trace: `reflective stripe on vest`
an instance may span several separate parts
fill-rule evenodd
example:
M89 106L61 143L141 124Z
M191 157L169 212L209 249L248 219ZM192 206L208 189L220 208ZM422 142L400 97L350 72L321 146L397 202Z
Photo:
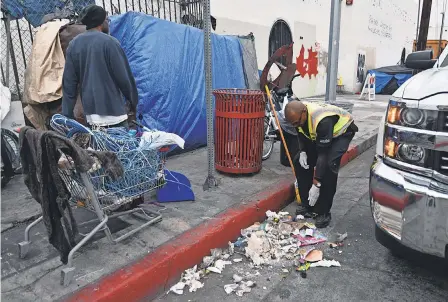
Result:
M302 102L306 105L308 113L308 122L309 136L303 131L301 127L298 127L299 132L305 135L309 139L316 141L316 135L317 127L319 123L323 118L331 116L338 116L339 118L338 122L335 125L333 131L333 136L334 138L344 134L353 121L353 118L351 114L345 110L336 106L324 103L318 103Z

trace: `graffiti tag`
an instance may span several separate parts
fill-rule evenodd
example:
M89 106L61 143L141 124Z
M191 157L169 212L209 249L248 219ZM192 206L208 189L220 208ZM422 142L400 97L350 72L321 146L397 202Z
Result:
M373 33L380 36L390 39L392 39L392 35L391 34L392 30L391 26L382 22L380 22L371 15L369 15L369 21L368 30Z
M318 57L318 53L317 51L313 51L313 47L307 49L308 55L307 59L306 57L305 59L305 49L303 45L302 45L299 56L296 59L297 70L303 79L307 73L310 79L314 74L315 78L318 74L318 64L319 62Z

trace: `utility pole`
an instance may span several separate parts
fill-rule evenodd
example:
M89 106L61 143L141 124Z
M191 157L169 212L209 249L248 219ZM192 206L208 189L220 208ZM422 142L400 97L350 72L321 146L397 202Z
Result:
M429 27L430 19L432 4L432 0L423 0L420 24L416 50L419 51L426 50L427 39Z
M439 57L442 51L441 42L442 42L444 26L445 12L440 13L442 14L442 22L440 31L440 35L438 47L438 55Z
M341 0L331 0L331 14L330 18L329 39L329 47L328 45L329 53L329 61L327 67L326 91L325 102L331 102L336 101L336 90L337 84L338 64L339 55L340 33L341 7Z
M213 104L212 93L212 60L211 29L210 4L210 0L203 1L204 35L204 62L205 84L206 109L207 131L207 152L208 174L202 189L207 190L218 185L214 175L214 155L215 157L214 144Z
M418 36L419 32L420 15L421 9L421 0L419 0L418 5L418 13L416 25L416 32L415 45L415 49L412 51L416 51L417 47Z

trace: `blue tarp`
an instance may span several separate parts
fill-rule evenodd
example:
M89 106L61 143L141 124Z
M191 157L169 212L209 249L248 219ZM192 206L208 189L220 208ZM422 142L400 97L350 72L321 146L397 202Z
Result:
M119 40L127 56L136 81L139 94L138 115L142 115L142 123L149 128L175 133L184 138L186 142L185 148L190 150L206 144L206 115L203 32L199 29L162 20L140 13L131 12L111 18L111 35ZM226 88L246 88L243 66L242 52L240 43L237 37L223 36L212 34L212 51L213 89Z
M52 14L58 11L63 11L66 9L73 13L79 13L86 5L95 4L95 0L44 0L40 1L32 0L3 0L1 6L2 11L6 12L14 19L25 18L34 27L41 26L43 17L48 14Z
M397 83L396 83L395 87L398 86L399 87L410 78L412 77L412 70L400 65L394 66L389 66L376 69L372 70L368 70L368 73L375 74L375 82L376 86L375 93L379 94L382 93L384 88L390 83L392 79L395 79ZM387 93L391 93L388 90Z

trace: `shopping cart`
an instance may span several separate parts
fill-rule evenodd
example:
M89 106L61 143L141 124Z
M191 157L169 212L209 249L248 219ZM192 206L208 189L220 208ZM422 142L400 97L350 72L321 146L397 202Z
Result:
M74 207L83 208L96 214L97 218L83 223L78 223L78 227L95 223L95 227L88 234L80 234L84 237L69 253L67 266L61 270L61 285L67 286L73 278L76 269L73 263L74 253L78 250L99 231L103 231L111 243L116 243L121 241L141 230L162 220L161 214L142 207L138 207L118 212L137 198L142 196L149 192L161 187L166 183L164 171L166 155L170 148L166 147L155 149L143 149L139 148L140 139L123 128L98 129L92 130L87 128L74 121L59 115L55 115L52 120L52 128L61 134L73 139L87 148L104 151L112 151L116 154L124 169L124 174L118 179L112 179L101 165L97 159L91 170L86 173L79 173L74 167L72 159L68 156L61 153L61 158L59 162L59 173L71 195L71 202ZM143 223L116 238L112 234L107 224L108 220L130 214L142 219ZM42 220L42 216L25 228L25 240L18 244L20 258L24 258L29 252L31 242L29 234L32 228Z

